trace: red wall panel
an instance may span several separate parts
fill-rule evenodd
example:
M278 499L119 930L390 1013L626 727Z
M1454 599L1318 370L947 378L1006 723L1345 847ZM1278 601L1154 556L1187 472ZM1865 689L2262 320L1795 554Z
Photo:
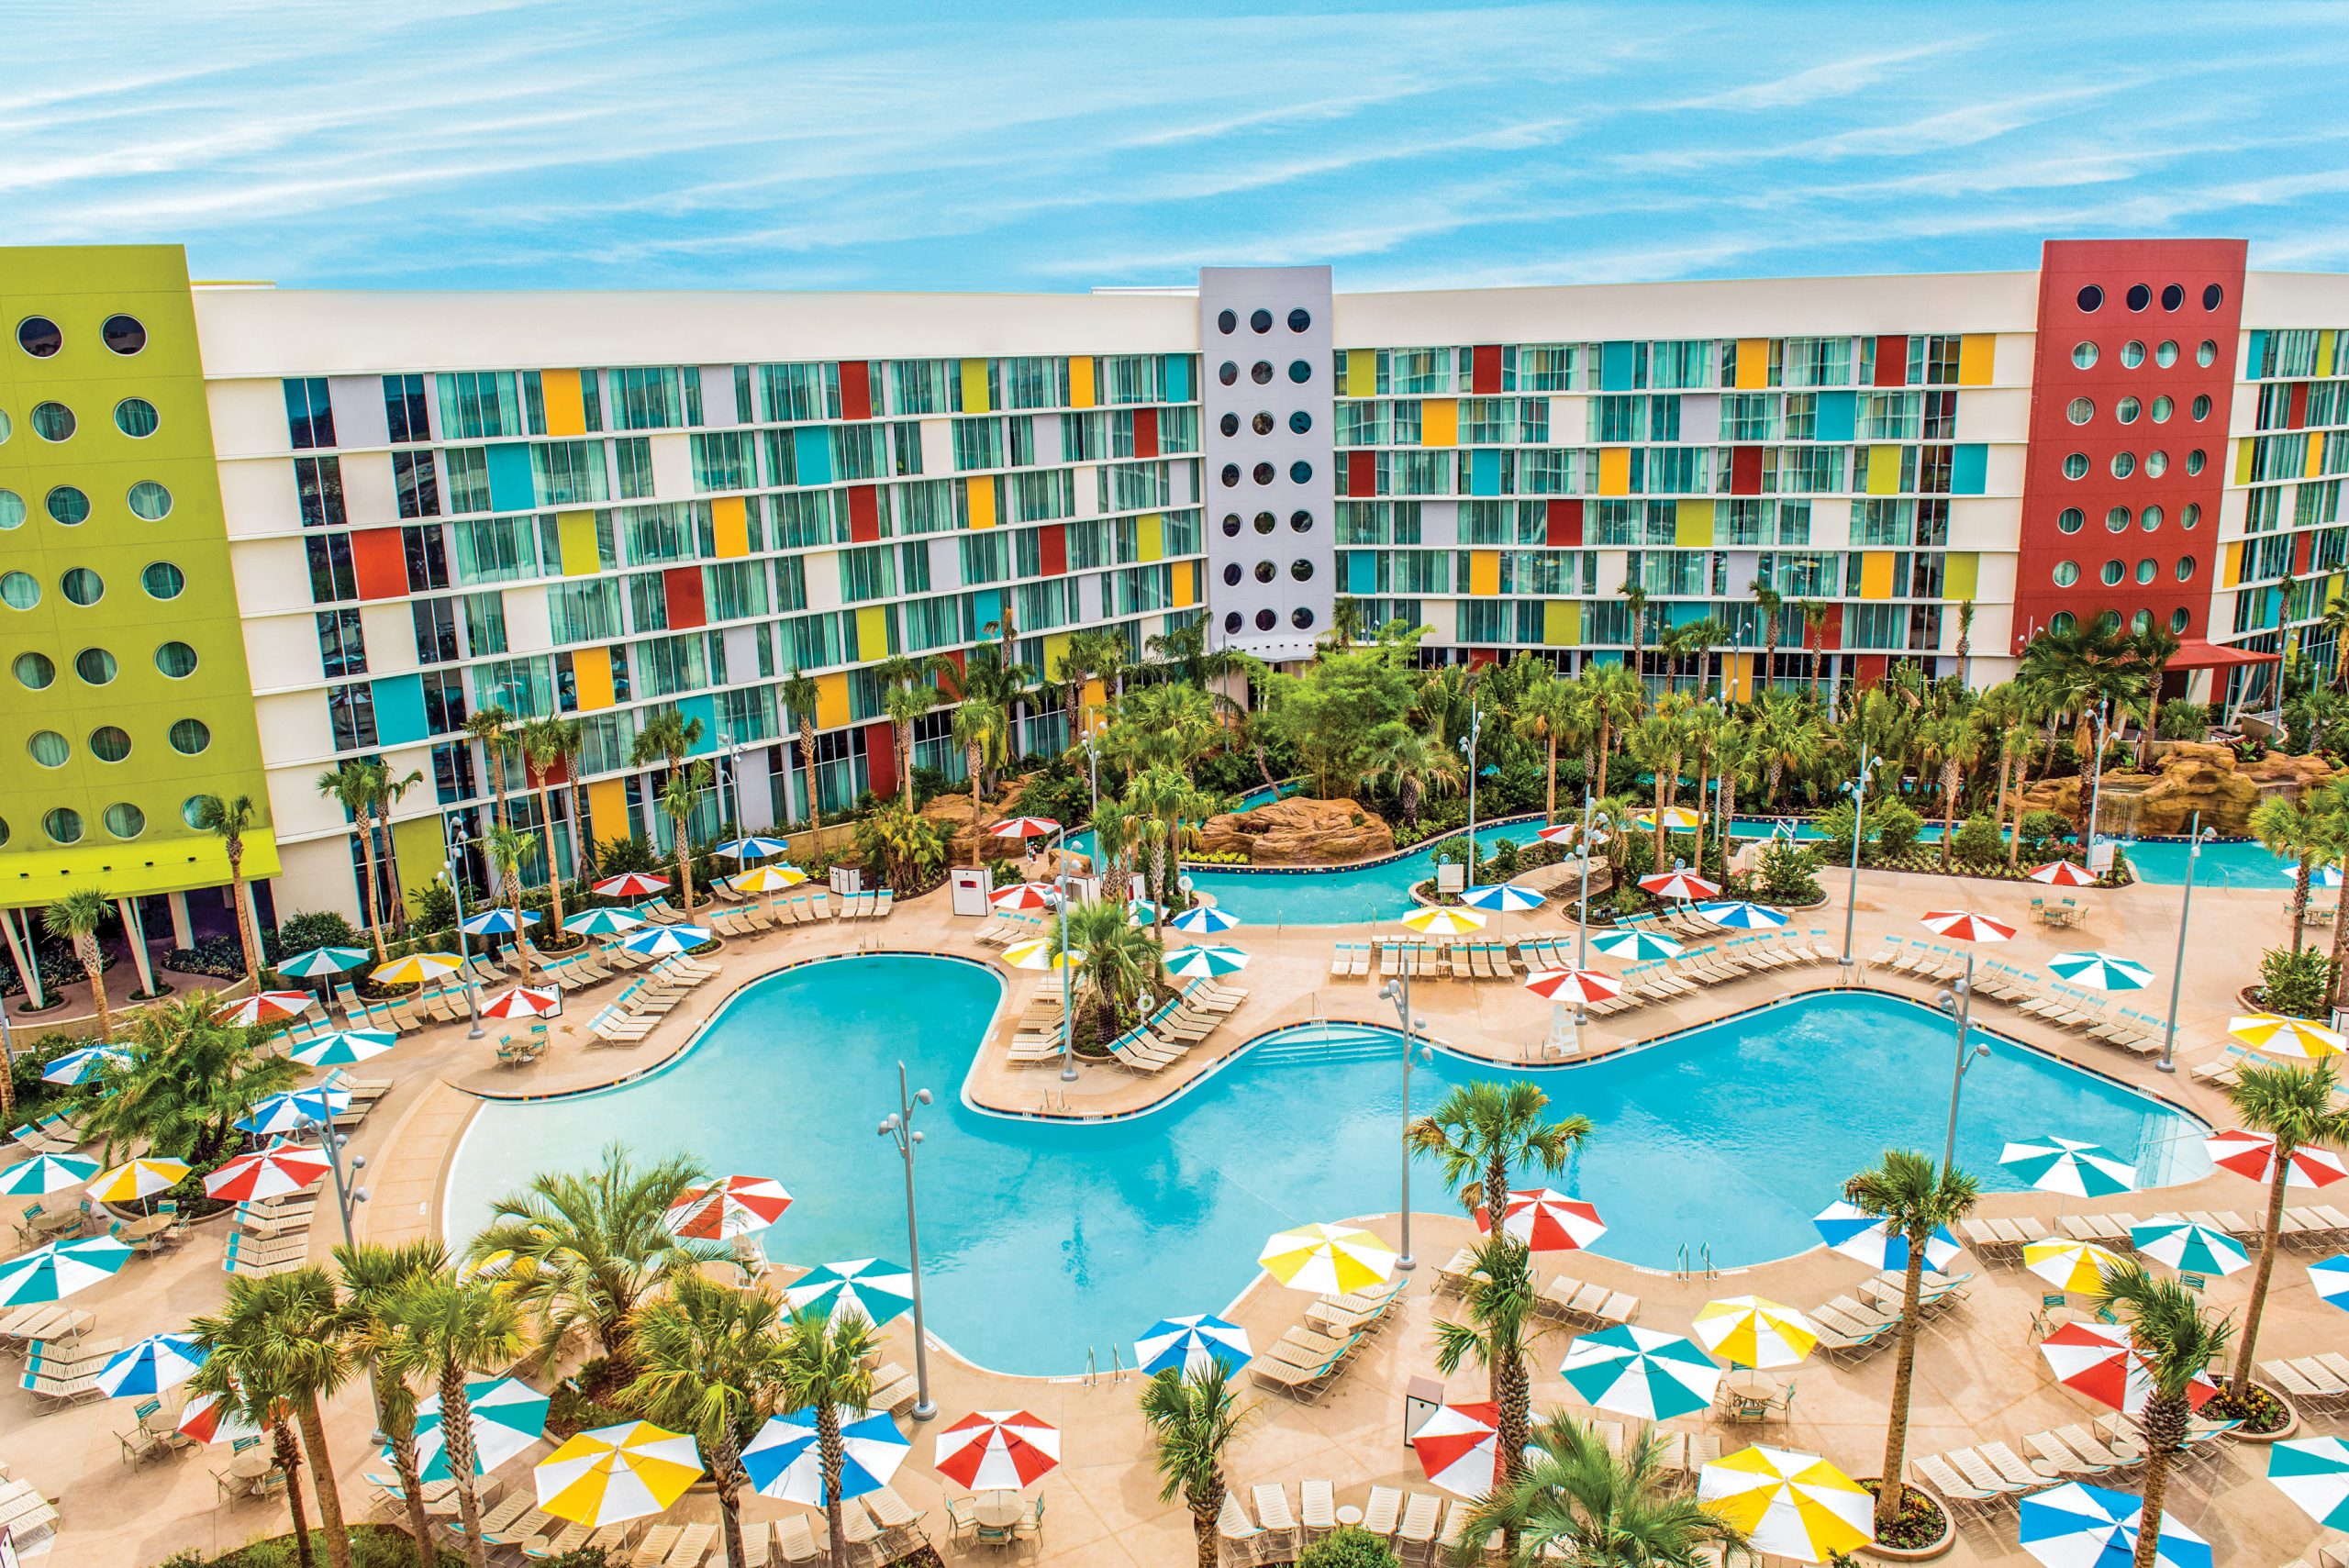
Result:
M899 793L900 782L896 769L894 727L890 721L881 720L866 724L863 732L868 773L868 786L878 798L893 798Z
M1477 345L1473 348L1471 391L1477 395L1499 395L1503 390L1502 350L1500 345Z
M664 597L669 628L673 630L698 628L707 623L702 572L698 565L666 569L662 573Z
M1154 458L1160 454L1157 408L1144 407L1133 410L1133 451L1136 458Z
M848 495L852 540L857 542L876 542L881 537L878 521L877 486L861 485L849 488Z
M1759 446L1739 446L1731 449L1731 494L1737 495L1757 495L1761 494L1764 451Z
M2288 420L2288 428L2295 429L2306 428L2307 424L2307 409L2310 383L2297 383L2292 385Z
M1356 450L1346 453L1346 477L1345 495L1356 497L1367 497L1375 494L1375 453L1368 450Z
M869 361L841 361L839 369L843 418L858 420L870 419L873 416Z
M394 527L353 531L349 537L357 589L362 599L405 597L410 592L401 528Z
M1906 335L1879 335L1876 340L1875 371L1873 384L1879 387L1898 387L1905 384L1908 354Z
M1067 571L1066 525L1053 522L1038 529L1041 572L1044 575L1052 576L1065 575Z
M1889 659L1888 654L1860 654L1856 658L1855 681L1862 687L1872 686L1881 682L1887 671Z
M1578 499L1553 499L1547 503L1545 519L1545 544L1552 548L1578 548L1583 542L1583 503Z

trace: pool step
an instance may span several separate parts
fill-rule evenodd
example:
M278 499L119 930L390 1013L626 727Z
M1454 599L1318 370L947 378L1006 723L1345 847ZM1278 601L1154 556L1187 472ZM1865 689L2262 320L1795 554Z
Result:
M1324 1065L1331 1062L1389 1060L1397 1054L1397 1042L1394 1038L1347 1031L1325 1038L1304 1036L1284 1037L1257 1046L1250 1052L1252 1060L1264 1065Z

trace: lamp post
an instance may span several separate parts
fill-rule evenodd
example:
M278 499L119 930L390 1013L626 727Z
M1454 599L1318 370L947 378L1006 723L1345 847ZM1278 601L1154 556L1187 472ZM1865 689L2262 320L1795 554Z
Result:
M1383 983L1378 995L1394 1004L1403 1033L1402 1115L1404 1131L1400 1173L1400 1207L1401 1247L1397 1266L1408 1271L1415 1267L1410 1237L1411 1207L1410 1191L1411 1150L1409 1145L1411 1071L1415 1061L1432 1062L1431 1049L1414 1046L1414 1029L1425 1029L1426 1020L1412 1018L1409 1001L1409 973L1408 969L1398 980L1391 978Z
M2099 839L2102 760L2105 750L2109 699L2099 700L2096 718L2096 752L2092 768L2091 807L2087 824L2087 865L2101 875L2101 868L2098 866L2096 853Z
M1841 964L1847 970L1855 962L1854 932L1860 848L1863 838L1864 802L1868 776L1867 743L1862 739L1857 775L1842 788L1854 805L1852 853L1843 951Z
M1963 1081L1974 1062L1988 1054L1987 1045L1973 1046L1969 1051L1971 984L1975 967L1975 952L1968 947L1965 974L1936 995L1936 1006L1955 1020L1955 1050L1950 1101L1947 1118L1943 1171L1944 1178L1953 1167L1955 1134Z
M463 930L464 914L462 893L466 873L464 851L471 839L462 818L453 818L449 825L447 839L449 855L444 870L451 884L457 932L460 938L461 955L465 959L467 967L460 971L471 1019L468 1040L481 1040L485 1034L469 967L470 952Z
M877 1134L894 1140L904 1164L918 1396L912 1414L917 1420L927 1421L936 1417L936 1406L930 1397L927 1372L926 1339L916 1201L915 1154L925 1135L911 1125L918 1107L933 1103L930 1090L909 1091L906 1065L899 1062L900 1107L882 1119Z
M350 1176L347 1180L342 1157L344 1146L329 1112L315 1122L320 1129L321 1141L333 1175L337 1206L345 1243L353 1241L353 1215L356 1206L368 1200L368 1189L350 1185L366 1163L365 1155L351 1154L349 1164Z
M1088 728L1083 734L1082 744L1087 760L1091 798L1091 815L1088 821L1098 820L1098 743L1097 731ZM1096 850L1099 848L1097 841Z
M2197 861L2203 846L2217 838L2215 828L2202 828L2198 810L2191 818L2176 962L2173 969L2172 993L2167 1012L2163 1051L2156 1068L2162 1073L2175 1073L2174 1056L2176 1023Z
M1469 776L1466 864L1466 878L1468 885L1477 885L1477 846L1475 833L1475 803L1477 764L1476 760L1480 730L1480 715L1475 697L1472 690L1471 719L1468 735L1461 741L1460 748L1465 757Z
M1604 813L1594 816L1590 780L1586 777L1584 794L1582 831L1579 846L1581 853L1580 891L1578 905L1578 929L1577 968L1586 969L1588 965L1587 899L1589 865L1594 823L1603 830L1610 825Z
M1073 1056L1074 1029L1072 971L1068 962L1066 826L1060 824L1055 851L1055 877L1052 899L1057 913L1060 941L1055 962L1062 973L1063 992L1062 1070L1060 1074L1061 1082L1074 1082L1079 1076Z

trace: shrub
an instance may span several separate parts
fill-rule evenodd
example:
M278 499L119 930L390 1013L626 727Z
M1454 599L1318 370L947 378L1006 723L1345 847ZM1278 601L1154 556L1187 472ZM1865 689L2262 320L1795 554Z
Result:
M1520 867L1520 849L1514 840L1502 839L1495 841L1486 857L1489 867L1489 874L1497 881L1504 881L1517 874Z
M1840 800L1814 820L1814 827L1822 836L1815 850L1823 862L1848 863L1853 847L1854 812L1849 800Z
M629 872L659 873L671 869L666 859L658 853L649 840L639 834L625 838L602 840L594 848L594 880L599 880Z
M1866 820L1877 859L1886 862L1898 861L1916 846L1923 821L1915 811L1895 800L1875 807L1867 813Z
M1815 903L1824 895L1816 874L1816 864L1811 851L1781 840L1765 847L1758 864L1758 887L1765 899L1773 903L1795 905Z
M2332 979L2332 966L2327 951L2311 946L2296 951L2283 948L2270 949L2264 955L2261 965L2265 1006L2271 1011L2296 1018L2319 1018L2324 1016Z
M204 939L192 949L173 948L165 952L161 967L174 973L224 980L239 980L245 974L241 944L237 936L228 935ZM270 951L270 943L265 934L262 942L265 962L273 962L275 955ZM78 964L72 973L75 979L81 978ZM45 980L49 973L45 964L43 970Z
M2032 861L2039 861L2054 855L2072 830L2072 822L2063 813L2049 810L2034 810L2024 813L2017 826L2021 857Z
M409 891L416 909L411 929L425 933L437 933L451 930L455 925L454 892L444 878L435 878Z
M1620 830L1614 842L1621 846L1621 864L1627 880L1634 882L1641 876L1650 874L1653 866L1654 837L1645 829L1631 828Z
M2163 740L2199 740L2207 732L2210 720L2209 706L2182 701L2171 701L2162 705L2158 722L2157 736Z
M1306 1548L1297 1560L1296 1568L1399 1568L1400 1560L1382 1539L1358 1527L1345 1525Z
M361 933L340 914L330 911L301 911L281 919L276 929L277 946L282 953L295 953L322 947L354 947L365 945Z
M1977 814L1967 818L1956 832L1953 845L1954 855L1963 863L1977 866L1994 865L2004 857L2004 841L1998 826L1987 817Z

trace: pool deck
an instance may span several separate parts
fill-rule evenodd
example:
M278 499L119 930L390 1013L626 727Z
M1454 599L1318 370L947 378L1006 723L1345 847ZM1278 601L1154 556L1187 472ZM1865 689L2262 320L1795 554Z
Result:
M545 1096L605 1084L674 1058L733 989L794 962L866 951L984 954L941 894L902 905L885 921L789 929L727 944L715 959L722 970L636 1048L584 1050L577 1031L602 996L589 992L539 1065L501 1070L461 1026L414 1035L366 1070L395 1083L352 1140L369 1161L361 1233L384 1241L436 1233L443 1173L481 1095ZM44 1417L27 1393L0 1397L0 1460L58 1501L62 1518L52 1561L80 1568L142 1568L182 1548L216 1551L284 1528L281 1504L220 1504L211 1477L226 1451L201 1451L127 1470L112 1433L130 1424L130 1401L100 1401ZM932 1383L942 1413L1020 1405L1063 1429L1064 1464L1041 1485L1048 1504L1042 1561L1076 1565L1187 1562L1188 1512L1160 1502L1132 1384L1006 1377L932 1353ZM1472 1235L1423 1172L1412 1239L1420 1262L1403 1315L1316 1405L1299 1406L1264 1390L1230 1473L1237 1485L1327 1477L1352 1502L1373 1482L1428 1490L1400 1433L1403 1385L1432 1371L1432 1268ZM1019 1114L1114 1115L1144 1109L1265 1030L1316 1018L1392 1025L1375 980L1330 978L1330 944L1370 938L1369 927L1242 928L1220 939L1250 951L1246 1003L1175 1071L1151 1080L1097 1064L1065 1086L1052 1069L1008 1069L993 1029L966 1084L975 1103ZM1932 1322L1920 1343L1910 1453L2002 1440L2093 1417L2099 1408L2054 1384L2028 1335L2040 1282L2012 1266L1981 1270L1967 1302ZM1863 954L1887 931L1920 937L1925 910L1964 906L2022 926L1993 956L2035 971L2055 951L2099 946L2149 963L2161 978L2137 999L2159 1014L2176 947L2179 889L2145 884L2076 895L2091 912L2085 929L2051 935L2021 924L2032 885L1864 872L1856 928ZM2182 1068L2219 1055L2236 984L2286 932L2280 891L2199 889L2178 1029ZM2173 1482L2170 1510L2213 1541L2221 1563L2280 1566L2323 1533L2266 1483L2260 1448L2228 1444L2220 1462ZM1642 1325L1674 1331L1705 1298L1753 1292L1804 1307L1852 1289L1869 1271L1842 1255L1820 1250L1713 1280L1673 1278L1593 1255L1542 1255L1539 1266L1640 1295ZM1730 1450L1754 1439L1824 1453L1855 1475L1877 1470L1893 1358L1880 1354L1849 1369L1818 1361L1794 1371L1799 1392L1789 1420L1765 1428L1709 1426ZM217 1224L72 1299L97 1315L94 1333L125 1340L180 1326L220 1299L223 1229ZM1414 1007L1453 1050L1518 1062L1546 1030L1549 1006L1512 984L1444 980L1415 984ZM1984 1001L1976 1017L1983 1026L2165 1097L2219 1126L2232 1124L2221 1095ZM1827 966L1736 982L1697 998L1587 1025L1585 1053L1675 1032L1839 976ZM2315 1254L2288 1251L2279 1260L2259 1345L2262 1360L2340 1347L2349 1320L2314 1297L2302 1265ZM376 1469L362 1381L329 1401L328 1420L348 1509L363 1509L362 1469ZM2256 1208L2261 1192L2224 1173L2110 1205L2146 1216L2168 1207ZM1260 1346L1297 1319L1308 1299L1260 1279L1235 1310ZM1965 1529L1947 1562L2024 1563L2009 1516ZM939 1486L920 1435L897 1484L946 1548ZM2092 1206L2038 1194L1993 1194L1982 1213L2043 1219ZM1554 1371L1568 1335L1559 1331L1540 1345L1534 1396L1543 1408L1565 1398ZM1841 941L1843 878L1830 874L1830 904L1797 918ZM2249 1272L2210 1284L2212 1305L2240 1312ZM912 1365L910 1329L903 1319L884 1333L890 1359ZM1573 1108L1575 1068L1564 1067L1547 1086L1561 1111ZM1006 1009L1016 1011L1040 976L1007 973ZM1562 924L1545 913L1511 918L1498 934ZM1869 983L1921 998L1931 988L1895 974ZM2302 1436L2343 1431L2340 1417L2304 1418ZM522 1485L540 1450L498 1473ZM1364 1223L1397 1240L1396 1217L1371 1213ZM752 1499L753 1519L788 1513L787 1506ZM1454 1378L1455 1397L1481 1397L1480 1380ZM672 1517L706 1516L712 1505L696 1497ZM312 1246L321 1255L335 1237L321 1222ZM1935 1143L1939 1127L1919 1128L1916 1147ZM787 1258L787 1224L772 1245Z

